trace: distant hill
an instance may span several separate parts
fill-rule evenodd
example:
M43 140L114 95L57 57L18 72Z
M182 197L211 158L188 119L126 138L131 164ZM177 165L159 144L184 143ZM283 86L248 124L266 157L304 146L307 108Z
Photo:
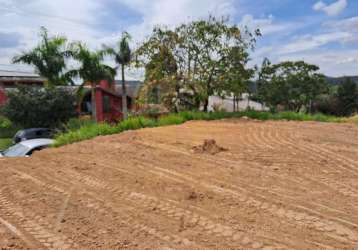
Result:
M351 76L335 77L330 77L326 76L326 80L329 81L327 82L333 85L338 85L342 83L347 78L349 78L355 82L357 82L358 84L358 76Z

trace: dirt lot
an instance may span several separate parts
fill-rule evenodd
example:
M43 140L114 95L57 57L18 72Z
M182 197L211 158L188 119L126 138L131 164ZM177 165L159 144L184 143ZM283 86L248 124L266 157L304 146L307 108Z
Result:
M346 124L279 122L263 122L244 120L228 120L212 122L190 122L180 126L140 130L97 139L60 148L43 151L28 159L0 159L0 249L226 249L358 249L358 126Z

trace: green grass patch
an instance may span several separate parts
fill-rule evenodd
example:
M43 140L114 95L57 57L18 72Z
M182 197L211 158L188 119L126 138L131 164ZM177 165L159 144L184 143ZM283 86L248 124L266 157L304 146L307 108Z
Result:
M183 116L180 114L170 114L159 118L157 122L157 126L162 126L177 125L181 124L187 121L189 119L187 119Z
M289 112L273 113L267 112L249 111L232 113L224 112L217 112L209 113L189 111L185 112L181 112L177 114L171 114L161 117L156 120L143 117L132 117L115 125L106 124L106 123L95 124L91 122L79 124L72 120L72 124L67 126L71 128L67 132L57 135L56 140L55 147L57 147L77 142L94 138L98 136L115 134L130 130L135 130L143 128L183 124L187 121L196 120L218 120L222 119L247 117L252 119L263 120L282 120L305 121L334 122L345 122L345 119L319 114L312 115L308 114Z
M344 122L346 122L358 124L358 115L353 116L348 118L343 118Z
M0 115L0 138L4 138L4 139L8 138L12 138L16 133L18 131L22 129L20 127L13 124L10 120L5 117Z
M10 145L11 147L12 141L12 139L10 138L1 138L0 141L0 151L7 149Z
M11 138L20 130L22 129L20 127L12 126L8 128L0 128L0 138Z

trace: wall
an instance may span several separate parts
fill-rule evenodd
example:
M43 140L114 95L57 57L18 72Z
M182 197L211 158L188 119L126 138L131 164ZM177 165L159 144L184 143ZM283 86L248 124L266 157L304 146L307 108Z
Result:
M7 98L5 94L5 90L1 88L0 89L0 105L2 105L6 102Z
M221 97L217 96L210 96L209 101L209 107L208 111L214 111L214 106L218 106L228 112L233 112L233 98L231 97L227 97L223 99ZM248 94L244 94L243 93L242 98L239 102L239 111L243 111L249 108L258 111L268 111L269 109L270 108L264 106L260 103L249 100L249 98Z

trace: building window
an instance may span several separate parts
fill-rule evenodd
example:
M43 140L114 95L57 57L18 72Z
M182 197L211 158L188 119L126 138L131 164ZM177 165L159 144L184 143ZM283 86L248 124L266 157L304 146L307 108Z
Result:
M111 111L110 102L110 97L106 95L104 95L103 98L103 112L105 113L109 113Z

